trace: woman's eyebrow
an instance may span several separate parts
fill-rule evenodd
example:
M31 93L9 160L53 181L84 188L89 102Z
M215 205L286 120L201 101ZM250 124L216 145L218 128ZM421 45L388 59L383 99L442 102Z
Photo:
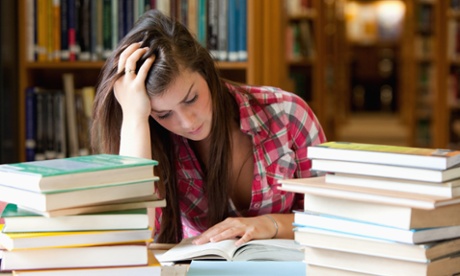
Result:
M180 102L181 103L185 103L191 92L193 87L194 87L195 83L191 83L193 84L189 87L187 94L184 97ZM152 108L151 111L157 113L168 112L168 110L156 110Z

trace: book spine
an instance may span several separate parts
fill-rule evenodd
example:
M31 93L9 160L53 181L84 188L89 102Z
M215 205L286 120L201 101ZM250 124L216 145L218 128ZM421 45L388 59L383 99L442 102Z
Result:
M198 30L198 25L197 10L198 0L188 0L188 17L187 26L192 35L196 38Z
M26 49L27 53L26 55L27 61L31 62L36 60L36 52L35 47L36 43L35 39L36 17L36 1L34 0L26 0L26 13L27 15L25 19L26 29L27 34L26 39L26 44L27 42Z
M26 161L34 161L35 157L37 128L37 109L36 111L37 103L35 88L33 87L27 87L25 93L26 91L25 104L25 112L26 110L25 117L26 121L25 122L26 129L25 133L26 139L26 143L25 147L26 153Z
M222 61L226 61L228 58L228 53L227 49L228 43L227 39L228 37L228 0L220 0L218 6L218 14L219 12L218 19L218 60Z
M206 0L198 0L197 11L197 21L198 19L197 26L197 38L200 44L204 47L206 47L207 41L206 42L207 32L207 15Z
M90 0L80 0L80 5L78 11L78 34L77 32L79 46L80 50L78 54L78 59L82 61L89 61L91 58L91 36L90 23L91 17L90 4Z
M75 103L75 94L74 79L74 75L70 73L65 73L67 74L63 74L63 79L64 87L66 102L66 107L67 129L69 145L69 152L70 156L78 156L78 148L79 148L78 144L77 123Z
M102 56L104 58L108 58L110 55L112 48L112 25L113 23L112 18L113 20L112 13L112 3L114 3L110 0L103 0L102 15L102 43L103 47Z
M115 0L111 1L111 5L112 9L111 8L112 15L111 19L112 23L111 22L112 34L111 33L112 40L112 44L110 50L110 52L117 47L119 39L119 22L121 19L121 17L119 17L118 7L119 3L119 1Z
M61 8L60 15L61 15L60 20L60 26L61 32L60 37L61 41L60 46L60 56L61 60L66 61L68 61L70 57L69 48L69 35L68 31L69 27L68 22L69 24L69 8L68 10L69 1L67 0L62 0L61 3L60 10Z
M45 92L43 89L35 88L36 98L36 125L37 123L36 130L36 138L35 157L35 161L40 161L46 159L45 152L45 147L46 123Z
M55 136L54 138L55 142L54 147L55 145L56 158L63 158L67 157L67 144L66 125L65 106L66 102L65 101L65 97L63 91L57 90L54 96L54 102L53 107L54 105L55 123Z
M37 44L36 48L37 54L37 60L40 61L46 61L47 59L47 26L48 22L47 15L48 11L47 10L47 0L37 0Z
M238 13L237 4L238 6L237 0L228 0L228 40L227 38L228 44L228 60L231 61L237 61L238 59L238 22L237 24Z
M248 56L247 49L247 0L239 0L238 27L238 60L241 61L246 61Z
M219 59L218 58L218 20L219 12L218 7L219 3L218 0L207 0L207 23L208 21L207 28L207 47L210 53L215 60Z
M68 39L69 57L69 61L75 61L77 58L77 33L76 35L77 29L76 25L77 23L77 13L76 15L77 10L77 6L76 1L79 1L77 0L68 0L68 17L67 15L68 20L67 27L68 25L67 33Z
M60 27L61 21L61 0L52 0L52 9L53 15L52 20L53 24L52 28L53 32L52 37L53 37L52 58L52 60L56 61L60 61L61 59L61 52L60 54L61 46L61 25Z
M55 144L55 127L54 123L56 119L54 111L54 91L47 90L44 96L45 96L45 125L45 159L56 159Z

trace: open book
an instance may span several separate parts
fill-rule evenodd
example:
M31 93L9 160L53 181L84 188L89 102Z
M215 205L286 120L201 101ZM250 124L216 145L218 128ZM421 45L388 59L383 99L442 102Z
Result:
M302 246L293 240L287 239L277 239L253 240L240 246L235 246L236 239L231 239L213 243L208 243L200 245L196 245L192 244L193 238L184 239L178 244L157 258L161 262L172 262L187 261L199 259L209 259L233 261L269 260L272 261L300 261L304 260L304 254L302 250Z

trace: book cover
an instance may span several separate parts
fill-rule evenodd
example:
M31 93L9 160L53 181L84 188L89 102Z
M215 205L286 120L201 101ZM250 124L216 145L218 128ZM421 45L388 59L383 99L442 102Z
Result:
M460 163L460 151L445 149L438 149L424 148L408 147L385 145L370 144L346 142L333 142L335 141L308 147L308 157L314 159L327 159L345 161L352 161L357 162L383 164L397 166L403 166L424 168L438 170L444 170Z
M194 245L192 242L194 237L183 239L180 243L158 257L160 262L174 262L198 259L242 261L258 260L275 261L299 261L303 260L303 253L301 250L302 247L293 240L285 239L253 240L246 243L240 246L235 246L236 239L232 239L224 240L219 242L207 243L200 245Z
M147 212L146 208L122 210L110 211L98 213L71 215L55 217L45 217L30 211L18 207L16 204L8 203L0 216L4 219L5 225L3 228L4 233L54 232L62 231L84 231L107 230L142 229L146 229L149 224Z
M145 180L154 178L153 167L159 163L154 160L132 157L108 154L94 154L96 155L79 156L57 159L7 164L0 165L0 171L1 185L37 192L45 192L108 185L113 185L119 183Z

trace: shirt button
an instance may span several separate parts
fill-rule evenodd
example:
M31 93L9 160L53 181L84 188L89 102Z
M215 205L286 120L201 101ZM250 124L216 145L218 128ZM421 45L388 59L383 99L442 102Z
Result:
M261 206L261 204L259 203L255 203L254 206L254 208L260 208Z
M261 180L261 176L258 174L254 177L256 181L260 181Z
M286 172L286 168L282 167L281 166L280 171L281 173L285 173Z

